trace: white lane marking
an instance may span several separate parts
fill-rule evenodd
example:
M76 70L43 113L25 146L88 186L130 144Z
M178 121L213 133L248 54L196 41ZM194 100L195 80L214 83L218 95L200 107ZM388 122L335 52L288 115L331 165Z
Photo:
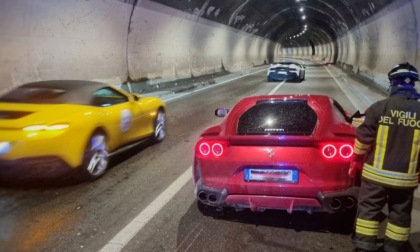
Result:
M185 185L192 179L192 167L190 167L181 175L168 187L152 202L126 226L109 241L100 251L103 252L114 252L121 251L138 232L174 197L174 195Z
M203 91L207 89L211 88L228 83L235 80L240 79L244 77L258 73L268 70L264 69L255 72L239 76L240 77L233 78L226 81L221 82L217 84L215 84L205 87L199 89L186 93L182 94L178 96L167 99L164 99L165 102L168 102L179 99L183 97L194 93Z
M286 81L282 81L284 82L279 83L272 91L267 94L270 95L271 95L275 93Z
M140 230L163 208L181 189L184 186L192 179L192 166L191 166L181 175L167 188L152 202L141 212L128 224L109 241L99 252L117 252L121 251ZM285 80L276 86L269 94L270 95L276 92L285 82ZM233 79L211 86L212 87L223 84L236 79L242 78L243 76ZM251 74L258 73L255 72Z
M364 105L363 108L359 101L352 96L351 95L347 95L348 98L355 108L359 110L360 111L364 111L365 107ZM337 77L333 75L329 69L324 65L324 67L328 72L340 88L344 93L347 93L345 89L343 84L339 81Z

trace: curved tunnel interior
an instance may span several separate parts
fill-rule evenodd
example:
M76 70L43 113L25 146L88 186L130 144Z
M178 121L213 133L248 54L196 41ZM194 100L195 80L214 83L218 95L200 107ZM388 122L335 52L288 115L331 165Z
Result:
M147 0L75 1L55 2L48 0L31 1L27 0L18 1L6 0L0 2L0 29L1 49L0 64L1 91L27 82L39 80L64 79L99 80L120 85L130 81L147 81L147 85L155 85L162 82L215 73L225 70L232 72L275 61L285 57L325 60L355 73L378 85L386 79L386 72L396 63L408 61L416 65L420 44L418 35L417 13L420 8L420 2L409 0L257 0L178 0Z
M346 33L350 30L378 12L391 3L396 1L390 0L361 0L357 1L339 0L325 0L321 1L299 0L288 0L284 1L272 0L259 1L255 0L218 1L202 0L188 1L152 0L152 1L181 10L225 25L281 43L283 47L299 47L330 43Z

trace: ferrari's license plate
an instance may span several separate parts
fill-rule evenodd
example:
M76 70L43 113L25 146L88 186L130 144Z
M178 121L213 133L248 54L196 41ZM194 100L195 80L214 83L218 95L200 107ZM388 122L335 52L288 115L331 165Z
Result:
M285 71L278 71L278 74L287 74L287 72Z
M247 181L270 182L296 183L298 182L298 171L294 169L266 169L250 168L246 168L244 171L244 180Z

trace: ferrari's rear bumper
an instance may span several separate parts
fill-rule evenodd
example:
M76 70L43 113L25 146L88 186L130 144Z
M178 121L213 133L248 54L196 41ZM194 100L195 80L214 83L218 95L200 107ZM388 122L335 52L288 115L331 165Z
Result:
M227 188L221 189L212 188L204 185L201 180L198 180L196 184L195 191L198 200L207 205L219 208L225 207L232 207L239 211L248 207L252 211L263 211L267 209L272 209L287 210L288 214L294 211L307 211L309 212L320 211L332 213L355 208L357 205L358 191L358 187L352 187L345 191L328 193L319 192L317 198L293 197L258 195L229 195Z

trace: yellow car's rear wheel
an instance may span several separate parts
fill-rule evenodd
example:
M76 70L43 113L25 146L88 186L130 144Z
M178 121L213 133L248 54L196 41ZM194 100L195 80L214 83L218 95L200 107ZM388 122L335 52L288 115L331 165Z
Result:
M103 133L95 133L91 138L88 144L84 154L84 160L82 170L84 177L89 180L94 180L102 176L105 172L107 168L109 155L107 146L106 137Z
M162 141L165 138L166 134L166 119L164 111L161 109L160 109L157 114L154 124L154 133L152 138L153 142L157 143Z

